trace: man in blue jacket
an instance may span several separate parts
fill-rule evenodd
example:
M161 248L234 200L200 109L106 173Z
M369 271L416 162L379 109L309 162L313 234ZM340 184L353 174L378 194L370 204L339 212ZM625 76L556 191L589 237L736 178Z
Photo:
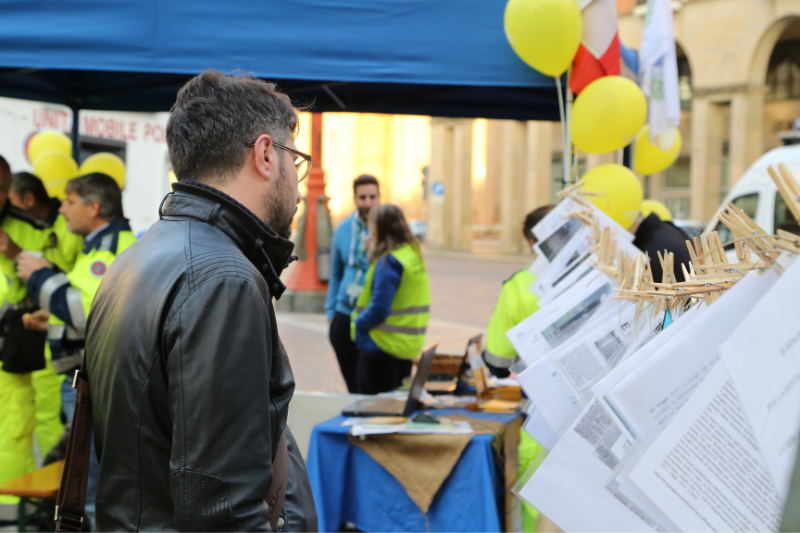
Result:
M378 181L373 175L362 174L353 181L354 198L357 209L338 226L334 236L332 266L325 308L330 327L329 338L336 354L343 377L350 393L357 393L356 374L358 351L350 335L350 317L356 302L363 288L365 275L369 267L367 256L367 218L372 207L380 203L380 194Z

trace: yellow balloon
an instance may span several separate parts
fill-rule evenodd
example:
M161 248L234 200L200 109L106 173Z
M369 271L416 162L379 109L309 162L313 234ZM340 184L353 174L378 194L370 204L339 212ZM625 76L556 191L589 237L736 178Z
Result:
M506 36L513 50L527 64L538 71L549 76L557 77L564 73L570 66L580 44L582 29L581 13L575 0L509 0L505 9L504 26Z
M643 196L641 184L635 174L629 169L623 166L615 164L605 164L597 167L586 174L581 180L582 190L589 193L586 198L625 229L630 228L640 215Z
M29 161L34 162L41 153L52 150L61 152L70 157L72 156L72 142L70 138L63 133L56 131L43 131L32 136L28 144L26 153Z
M605 153L617 150L626 146L632 142L645 122L647 114L647 103L644 95L636 83L622 76L605 76L594 81L583 89L574 104L570 121L570 134L573 142L578 149L588 153Z
M66 196L64 190L68 181L75 177L79 171L76 162L69 156L57 150L50 150L39 154L33 163L33 173L42 180L49 195L63 199Z
M667 222L672 221L672 215L667 206L660 202L655 200L644 200L642 203L641 212L643 217L647 217L652 213L656 214L660 220Z
M80 174L84 175L97 172L106 174L114 179L121 189L124 187L126 174L125 162L115 154L104 152L94 154L87 158L80 166Z
M670 167L680 155L682 144L682 138L680 132L677 128L672 128L659 135L656 144L650 143L649 132L649 126L645 125L636 137L633 162L635 170L640 174L647 175L658 173Z

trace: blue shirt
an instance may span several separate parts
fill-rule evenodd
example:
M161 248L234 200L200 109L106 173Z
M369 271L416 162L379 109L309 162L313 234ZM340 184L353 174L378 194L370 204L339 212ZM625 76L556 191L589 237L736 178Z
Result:
M369 335L369 331L385 322L392 310L392 305L403 275L403 266L396 258L388 254L378 259L373 277L369 303L364 311L360 313L355 322L356 337L355 342L357 349L361 352L383 352Z
M340 312L349 316L353 310L358 294L347 288L352 285L363 287L365 276L369 266L364 240L368 233L366 224L361 221L357 209L338 226L334 236L331 272L325 306L326 314L329 320L333 318L335 312Z

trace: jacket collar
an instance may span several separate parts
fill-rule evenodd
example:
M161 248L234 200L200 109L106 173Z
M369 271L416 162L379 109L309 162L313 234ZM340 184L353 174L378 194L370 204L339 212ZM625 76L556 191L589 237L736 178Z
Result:
M359 227L364 226L365 228L366 224L361 220L358 209L355 209L352 214L350 218L356 222L359 226Z
M296 260L292 253L295 243L281 237L271 228L247 208L233 198L218 190L205 184L189 181L172 183L173 192L167 195L162 202L159 213L161 219L193 218L209 224L219 229L229 236L243 253L258 267L268 284L273 297L279 299L286 288L280 279L281 273L291 261Z
M95 234L84 242L83 253L87 254L94 249L110 251L116 254L116 249L117 239L115 238L118 233L124 231L131 231L128 219L122 218L118 218L113 220Z
M45 221L49 227L52 227L55 223L59 215L59 210L62 204L62 202L57 197L51 197L50 200L50 208L46 217Z
M662 224L662 222L655 213L651 213L651 214L644 218L641 223L635 234L635 239L639 239L642 238Z

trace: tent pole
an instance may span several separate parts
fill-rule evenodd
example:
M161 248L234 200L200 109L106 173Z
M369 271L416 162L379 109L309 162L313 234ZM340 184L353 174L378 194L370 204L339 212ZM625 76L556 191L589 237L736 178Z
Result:
M562 189L568 188L569 172L569 157L567 152L567 148L569 136L568 131L568 127L565 114L565 108L560 77L555 77L557 90L562 138Z
M566 158L566 186L572 185L573 171L572 165L573 159L570 126L573 98L573 94L570 88L571 65L567 71L566 82L566 100L565 133L565 148L564 153L569 154ZM578 182L576 178L574 182Z
M71 134L72 144L73 158L78 165L82 162L79 160L80 150L79 120L80 116L80 108L76 107L72 107L71 110L72 110L73 120Z

